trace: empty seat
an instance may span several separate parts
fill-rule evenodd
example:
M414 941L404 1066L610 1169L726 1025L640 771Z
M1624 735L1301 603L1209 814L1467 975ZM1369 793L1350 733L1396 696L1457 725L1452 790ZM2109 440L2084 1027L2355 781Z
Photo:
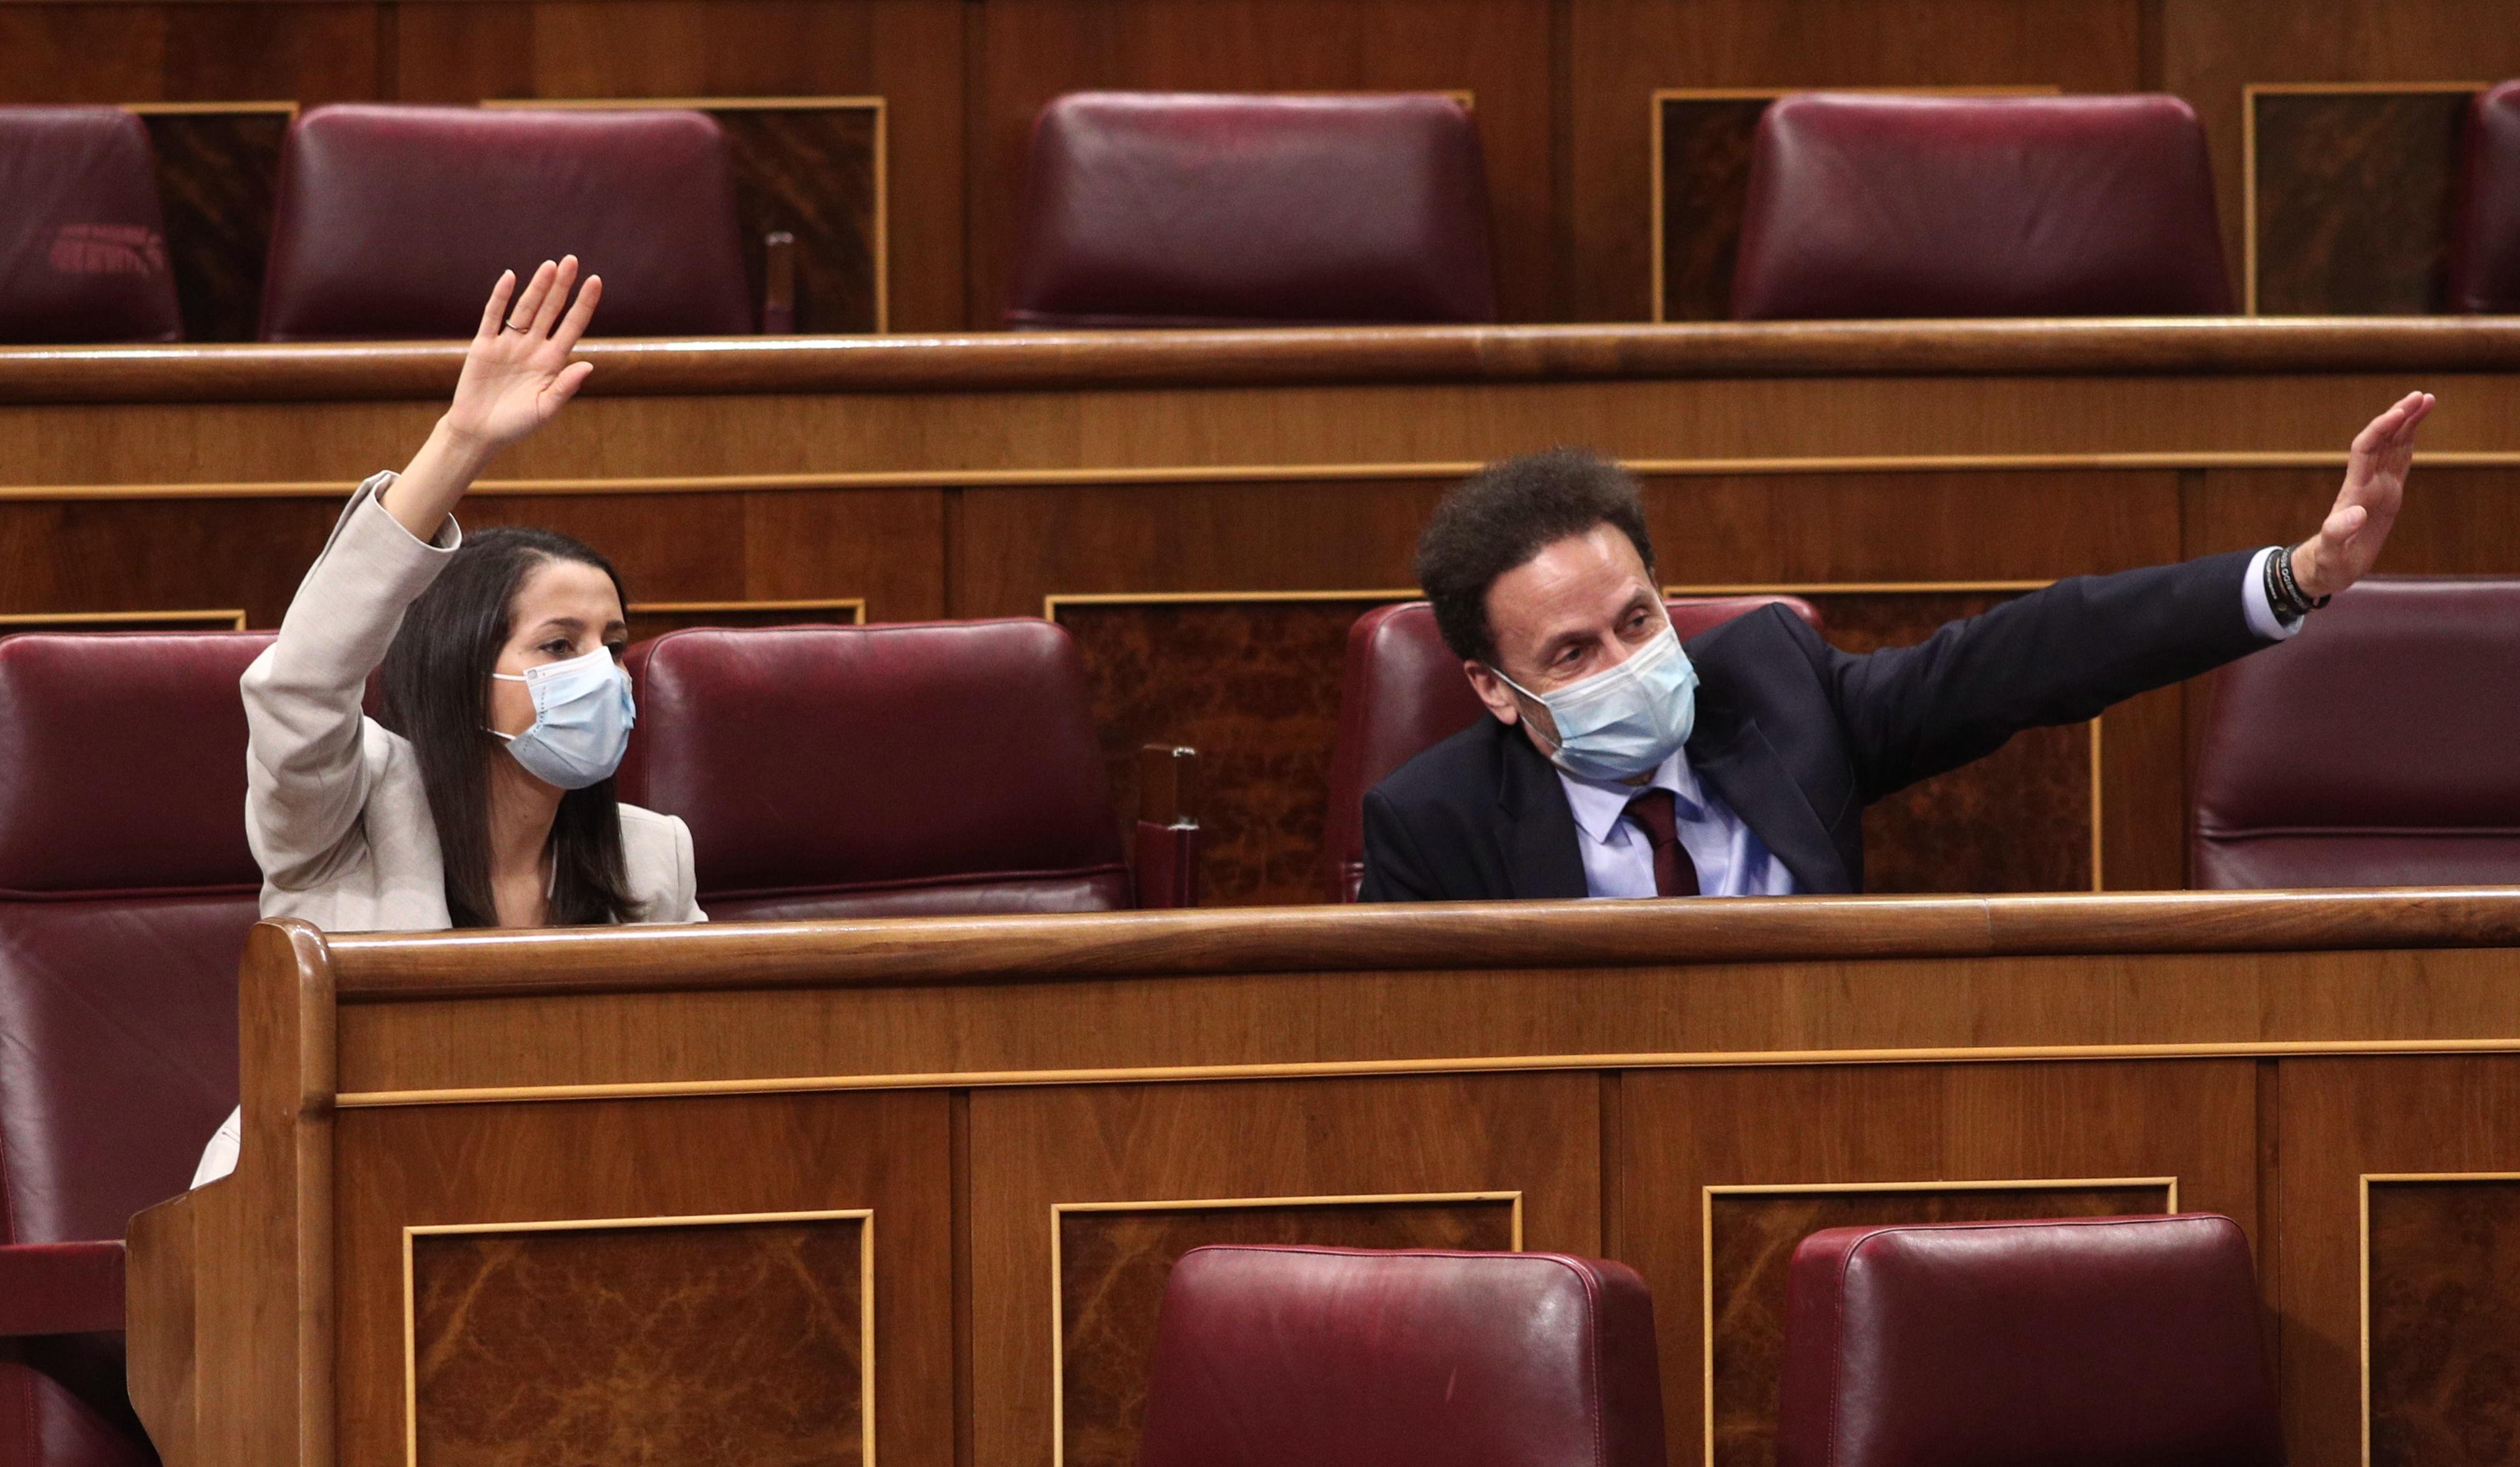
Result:
M1415 756L1487 715L1456 656L1443 644L1429 603L1418 601L1380 607L1362 616L1351 630L1343 667L1338 720L1329 772L1329 802L1325 828L1325 886L1328 901L1355 902L1364 872L1363 800L1369 790ZM1800 599L1777 596L1673 598L1666 606L1684 642L1767 603L1781 603L1817 630L1822 624L1818 611Z
M1320 97L1082 93L1055 99L1036 121L1006 317L1010 326L1086 328L1489 322L1496 318L1483 158L1470 114L1448 97L1415 95Z
M527 277L541 261L574 253L607 287L594 331L618 336L744 333L756 329L739 238L731 165L719 125L701 112L669 110L579 111L347 105L319 108L293 122L284 151L262 305L262 339L471 337L501 269Z
M269 637L255 634L26 635L0 639L0 1461L16 1467L143 1467L154 1462L121 1385L121 1242L129 1215L185 1189L204 1142L238 1100L238 969L243 942L256 915L259 874L244 834L246 726L238 680Z
M1077 650L1064 630L1037 618L949 623L680 630L633 646L628 656L641 713L618 782L621 799L683 817L693 829L701 907L716 920L1117 910L1140 905L1112 802ZM1195 830L1141 828L1141 864L1187 869ZM1146 905L1169 905L1172 885L1150 882Z
M173 341L181 336L181 321L167 251L151 142L140 118L120 109L98 107L0 107L0 342L40 344L113 341Z
M2465 131L2457 213L2451 253L2450 308L2463 313L2520 313L2520 81L2507 81L2479 94L2471 104Z
M1790 1260L1777 1450L1778 1467L1944 1467L1948 1464L2040 1463L2045 1467L2131 1467L2140 1463L2280 1467L2283 1456L2247 1239L2229 1218L2202 1214L2068 1221L1830 1228L1805 1237Z
M1770 106L1757 130L1732 302L1735 319L2226 315L2232 310L2204 132L2188 104L2170 96L1979 99L1805 93Z
M1326 1248L1236 1246L1194 1248L1173 1266L1159 1314L1140 1461L1144 1467L1416 1467L1432 1462L1483 1467L1664 1467L1666 1456L1650 1291L1631 1269L1613 1263L1552 1254L1357 1251Z
M2520 758L2514 758L2514 719L2520 719L2520 579L2372 577L2340 594L2293 639L2218 671L2196 776L2190 853L2192 883L2212 889L2503 883L2520 880Z

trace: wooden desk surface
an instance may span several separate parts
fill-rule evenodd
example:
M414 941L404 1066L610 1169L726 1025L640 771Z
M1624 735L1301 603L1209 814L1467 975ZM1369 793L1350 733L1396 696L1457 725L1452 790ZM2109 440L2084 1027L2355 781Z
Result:
M2484 319L1876 323L1319 331L596 342L587 398L496 467L465 509L467 523L547 523L606 550L631 586L638 636L691 623L1052 615L1079 640L1120 812L1135 809L1136 748L1163 740L1207 750L1208 897L1227 904L1313 901L1322 889L1320 832L1344 631L1365 608L1410 595L1413 542L1441 491L1486 460L1565 442L1589 444L1637 469L1668 584L1804 594L1851 648L1898 644L2051 579L2306 537L2324 514L2352 433L2410 386L2440 393L2387 571L2520 573L2520 325ZM0 350L0 632L46 625L274 625L349 484L401 461L428 432L461 359L450 343ZM2128 703L2094 728L2026 734L1989 765L1922 784L1871 816L1869 878L1883 892L2181 887L2186 756L2200 733L2202 701L2172 691Z
M602 1419L675 1448L699 1421L755 1420L726 1370L778 1381L805 1350L823 1373L775 1429L891 1463L1132 1461L1153 1307L1170 1258L1215 1239L1545 1248L1623 1258L1655 1288L1673 1461L1768 1461L1783 1258L1803 1231L1848 1222L2185 1210L2228 1213L2253 1236L2295 1461L2357 1461L2365 1373L2380 1461L2473 1428L2498 1403L2472 1391L2511 1340L2497 1278L2520 1247L2520 889L2131 897L1854 899L1284 911L332 938L292 923L257 928L244 975L246 1150L237 1177L143 1215L133 1228L133 1388L173 1467L288 1459L348 1467L551 1459ZM810 1343L760 1347L754 1319L790 1320Z

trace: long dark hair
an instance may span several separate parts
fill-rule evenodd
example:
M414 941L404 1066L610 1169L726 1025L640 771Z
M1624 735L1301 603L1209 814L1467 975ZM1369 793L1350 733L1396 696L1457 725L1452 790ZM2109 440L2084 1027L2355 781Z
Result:
M489 681L512 630L514 597L535 566L554 560L576 561L603 570L627 604L619 576L606 558L570 536L535 528L491 528L470 536L431 585L413 602L382 664L384 726L408 739L414 748L441 849L446 902L455 928L495 926L496 910L490 878L488 758L503 748L489 728ZM554 869L550 915L555 926L639 921L645 911L630 895L614 780L563 793L550 836Z

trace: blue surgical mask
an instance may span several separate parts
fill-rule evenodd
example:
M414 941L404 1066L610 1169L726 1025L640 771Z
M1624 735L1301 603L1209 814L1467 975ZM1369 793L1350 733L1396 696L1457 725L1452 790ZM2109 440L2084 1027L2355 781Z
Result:
M1674 629L1667 624L1650 643L1619 664L1546 694L1530 692L1498 671L1497 676L1517 691L1548 708L1559 741L1551 758L1561 769L1581 778L1614 782L1652 772L1685 744L1692 731L1697 675Z
M528 774L563 790L589 787L612 776L623 758L636 714L629 674L606 647L585 655L529 669L524 675L491 674L495 679L525 684L537 713L531 728L514 736L492 731Z

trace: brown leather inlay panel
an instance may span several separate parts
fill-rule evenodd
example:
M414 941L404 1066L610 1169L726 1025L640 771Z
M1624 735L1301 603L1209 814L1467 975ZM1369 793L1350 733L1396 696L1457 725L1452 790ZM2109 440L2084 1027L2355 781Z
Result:
M1195 1206L1126 1212L1069 1212L1058 1215L1062 1413L1065 1467L1134 1467L1138 1457L1156 1323L1166 1279L1174 1260L1196 1246L1225 1243L1304 1244L1379 1249L1416 1248L1508 1251L1513 1246L1513 1205L1509 1201L1397 1202L1217 1208Z
M736 184L738 215L753 302L760 303L765 235L775 229L791 233L796 241L796 331L800 333L871 333L878 329L877 256L876 111L869 107L811 109L725 109L711 111L726 135Z
M2257 132L2258 308L2264 314L2384 315L2438 313L2445 309L2461 135L2470 94L2465 92L2262 94L2255 99Z
M2368 1191L2369 1462L2375 1466L2507 1463L2520 1435L2520 1301L2509 1281L2520 1274L2520 1180L2453 1180L2434 1182L2371 1182Z
M1932 1190L1854 1190L1824 1193L1717 1194L1709 1218L1713 1330L1711 1362L1714 1467L1772 1467L1789 1261L1796 1245L1815 1230L1851 1225L2152 1214L2169 1210L2167 1189L2157 1185L2115 1187L2044 1187L2031 1183L2018 1188Z
M1349 627L1377 600L1289 600L1226 602L1074 604L1059 607L1058 620L1077 640L1092 689L1117 815L1127 821L1138 808L1137 750L1147 742L1175 742L1196 748L1204 846L1202 906L1287 905L1322 901L1322 852L1329 756L1336 729L1340 678Z
M1666 98L1658 104L1655 125L1661 130L1661 181L1662 320L1708 321L1730 319L1730 297L1747 197L1752 145L1758 122L1771 103L1769 98Z
M291 117L281 111L153 113L144 117L157 157L157 177L185 337L190 342L248 342L256 338L261 286L273 219L281 151Z
M673 1462L679 1467L830 1467L862 1461L863 1222L852 1218L761 1222L417 1235L412 1250L417 1449L420 1467L543 1467L571 1463Z
M2091 890L2091 738L2088 725L2024 731L1985 759L1920 782L1874 805L1865 813L1866 889L1869 893L1986 893ZM1809 594L1822 614L1831 644L1858 652L1920 643L1945 622L1980 613L2013 598L2011 593L1895 593Z

